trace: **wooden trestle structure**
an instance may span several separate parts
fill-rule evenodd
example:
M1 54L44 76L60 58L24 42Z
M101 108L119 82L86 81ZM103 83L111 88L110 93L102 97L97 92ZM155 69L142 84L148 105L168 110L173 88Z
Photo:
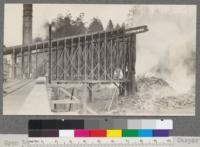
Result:
M43 73L45 76L45 72L49 76L50 82L55 84L66 83L85 83L91 85L97 83L120 83L123 89L127 90L127 93L130 95L134 93L136 88L135 77L136 48L136 34L141 33L148 31L147 26L141 26L132 28L98 32L89 34L85 34L63 38L55 39L38 43L27 45L22 45L4 48L4 55L12 54L13 66L12 74L15 79L18 72L21 77L31 78L31 75L37 76L41 76L39 72L39 67L44 65L46 69Z

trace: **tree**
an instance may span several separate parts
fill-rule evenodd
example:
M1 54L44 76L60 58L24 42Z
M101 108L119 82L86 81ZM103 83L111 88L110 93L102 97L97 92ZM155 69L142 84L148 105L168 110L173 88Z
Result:
M121 28L124 29L126 28L126 24L124 23L122 23Z
M84 13L80 13L80 14L77 18L73 20L71 14L72 13L68 13L64 16L60 15L55 19L53 20L52 25L52 38L58 38L70 36L75 35L82 34L86 32L86 28L84 23L83 21L84 17ZM45 23L44 27L48 30L49 24L50 23ZM46 38L47 40L48 38L48 34Z
M91 23L90 24L88 28L88 31L89 33L94 32L103 31L104 30L101 20L97 18L93 18Z
M119 24L117 23L115 27L115 29L120 29L121 28Z
M113 20L109 20L106 30L106 31L110 31L114 29L114 27L112 21Z
M72 18L70 13L65 16L58 16L53 22L53 26L54 28L52 32L52 37L55 38L59 38L68 36L73 35L72 28Z
M34 43L42 42L44 40L42 38L38 37L34 38L34 42L33 40Z
M80 34L84 34L86 32L86 28L85 25L83 21L84 15L84 13L80 13L80 15L75 19L77 20L72 21L73 31L74 35Z

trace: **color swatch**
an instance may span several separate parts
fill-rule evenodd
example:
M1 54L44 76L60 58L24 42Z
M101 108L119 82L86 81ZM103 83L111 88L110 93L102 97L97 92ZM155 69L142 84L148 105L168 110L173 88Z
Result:
M107 131L105 130L90 130L90 137L106 137L107 135Z
M122 136L125 137L138 137L138 130L131 130L125 129L123 130L122 131Z
M122 130L107 130L107 137L122 137Z

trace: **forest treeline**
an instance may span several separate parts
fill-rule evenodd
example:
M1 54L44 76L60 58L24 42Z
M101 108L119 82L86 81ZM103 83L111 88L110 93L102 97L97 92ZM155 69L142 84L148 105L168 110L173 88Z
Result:
M90 21L89 26L85 21L84 23L84 13L79 13L81 14L77 17L73 19L73 18L70 12L64 16L62 15L57 16L57 18L52 21L52 28L53 26L52 33L52 37L53 39L70 36L82 34L95 32L102 31L106 30L107 31L115 29L125 28L125 23L119 24L114 25L112 20L111 19L109 20L107 25L106 28L104 28L101 20L97 17L92 18L91 23ZM48 35L46 35L45 39L39 38L41 37L36 37L34 40L34 42L40 42L48 39ZM47 30L48 30L49 24L47 21L44 25L44 29ZM87 26L85 25L87 24Z

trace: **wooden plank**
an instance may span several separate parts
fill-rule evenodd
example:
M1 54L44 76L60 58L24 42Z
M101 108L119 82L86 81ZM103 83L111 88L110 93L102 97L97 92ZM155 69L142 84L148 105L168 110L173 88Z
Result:
M111 111L110 110L113 104L116 97L117 89L116 87L115 89L112 96L111 100L106 109L107 111Z
M19 112L18 111L18 115L50 115L52 114L49 101L48 94L46 89L46 85L44 84L35 84L31 92L30 93L27 97L22 106Z
M80 103L80 100L74 96L71 95L67 90L62 87L59 87L60 92L61 91L69 97L70 97L74 98L72 99L78 102L76 103Z
M87 106L86 110L90 113L94 115L95 115L99 114L96 112L91 108Z
M86 80L82 79L84 80L59 80L53 81L51 82L60 85L58 84L62 84L66 83L64 84L69 83L79 83L77 84L86 83L114 83L112 82L121 83L131 81L127 79L115 80Z
M80 104L78 101L74 100L66 99L62 99L64 100L51 100L51 104Z

